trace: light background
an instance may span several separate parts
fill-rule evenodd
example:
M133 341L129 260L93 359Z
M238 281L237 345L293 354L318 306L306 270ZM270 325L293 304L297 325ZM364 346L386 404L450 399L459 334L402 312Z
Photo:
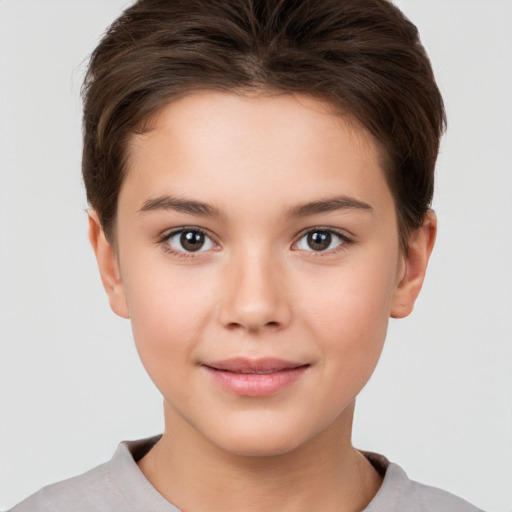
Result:
M120 440L149 436L162 430L161 400L138 361L127 322L115 317L109 310L86 237L85 201L80 178L80 111L79 90L85 59L103 31L128 2L121 0L0 0L0 509L6 509L44 485L84 471L110 458ZM419 28L434 65L447 107L449 126L439 161L435 208L439 217L439 238L422 295L411 318L391 323L386 347L376 374L359 399L354 438L357 447L381 452L404 467L411 478L453 491L489 511L512 511L512 4L511 0L402 0L399 4Z

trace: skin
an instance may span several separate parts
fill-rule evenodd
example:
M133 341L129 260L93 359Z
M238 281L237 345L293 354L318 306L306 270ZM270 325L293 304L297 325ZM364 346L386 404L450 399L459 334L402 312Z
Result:
M327 104L299 94L243 95L205 91L195 92L164 107L152 121L149 131L130 140L127 176L119 196L115 249L107 241L94 211L90 212L90 237L112 309L120 316L131 319L136 346L146 370L164 397L165 433L155 447L138 463L141 470L161 494L182 510L361 511L377 492L382 479L350 442L354 401L376 367L383 345L389 318L409 315L421 287L436 233L436 216L429 212L422 227L412 233L407 256L400 251L394 202L380 166L378 147L367 132L350 119L333 115ZM286 359L308 365L296 381L268 397L243 396L220 387L203 365L233 357ZM175 229L199 227L209 235L200 251L186 252ZM324 250L314 250L308 243L307 232L331 232L331 244ZM193 208L183 200L205 203L213 210Z

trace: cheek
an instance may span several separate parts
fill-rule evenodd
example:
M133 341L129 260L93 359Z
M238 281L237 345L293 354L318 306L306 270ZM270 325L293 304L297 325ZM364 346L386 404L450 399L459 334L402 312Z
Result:
M331 300L324 304L323 313L319 313L315 319L317 339L322 340L321 348L327 364L331 364L335 367L343 367L343 374L345 378L349 375L356 377L358 375L369 377L378 361L385 339L389 319L388 309L383 307L375 296L359 295L347 291L347 296L343 292L331 295ZM354 381L351 377L348 381Z
M213 290L205 276L197 275L192 276L184 269L171 271L168 266L155 263L144 265L148 270L136 275L127 275L124 279L130 316L135 344L145 368L158 386L159 375L179 374L181 361L194 362L194 351L201 339L201 332L209 321L214 297ZM169 363L175 363L171 373L169 369Z
M299 314L304 319L303 328L311 330L311 336L318 340L325 363L346 382L353 382L356 387L362 386L371 375L380 355L386 335L396 276L396 260L390 257L388 266L381 264L369 264L365 261L359 261L357 265L348 265L344 268L334 269L331 274L325 276L325 285L318 287L320 283L316 283L318 289L324 291L310 294L310 301L302 301L305 306ZM312 286L305 286L303 293L311 292Z
M387 323L389 316L392 298L394 294L397 269L397 261L394 257L378 259L383 253L378 253L376 258L356 255L353 259L358 261L347 261L339 266L302 279L301 303L305 305L304 314L310 312L312 317L317 319L327 328L335 326L342 331L347 330L361 330L362 334L368 329L372 329L373 324ZM374 318L374 322L369 321Z

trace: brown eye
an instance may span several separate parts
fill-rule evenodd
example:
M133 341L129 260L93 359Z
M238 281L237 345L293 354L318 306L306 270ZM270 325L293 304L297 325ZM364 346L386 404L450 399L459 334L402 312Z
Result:
M322 252L334 249L341 245L347 241L342 235L330 230L317 229L313 229L302 236L295 246L300 250L312 252Z
M174 251L187 253L200 252L214 248L214 242L200 229L181 229L170 234L166 241L167 243Z
M203 246L205 242L205 237L203 233L194 231L185 231L180 236L180 242L182 247L187 251L194 252L200 250Z
M323 251L329 248L331 244L332 237L331 233L327 232L323 232L315 231L317 232L312 232L307 235L307 241L308 245L312 250L317 251Z

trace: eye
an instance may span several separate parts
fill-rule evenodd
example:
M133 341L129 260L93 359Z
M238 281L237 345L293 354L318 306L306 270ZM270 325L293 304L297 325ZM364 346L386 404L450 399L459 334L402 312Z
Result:
M173 251L185 253L189 253L200 252L212 249L215 245L211 238L203 231L197 228L184 228L170 233L164 240L170 247Z
M303 235L296 244L296 248L300 250L319 252L324 252L335 249L343 244L348 242L348 239L335 231L323 229L313 229Z

